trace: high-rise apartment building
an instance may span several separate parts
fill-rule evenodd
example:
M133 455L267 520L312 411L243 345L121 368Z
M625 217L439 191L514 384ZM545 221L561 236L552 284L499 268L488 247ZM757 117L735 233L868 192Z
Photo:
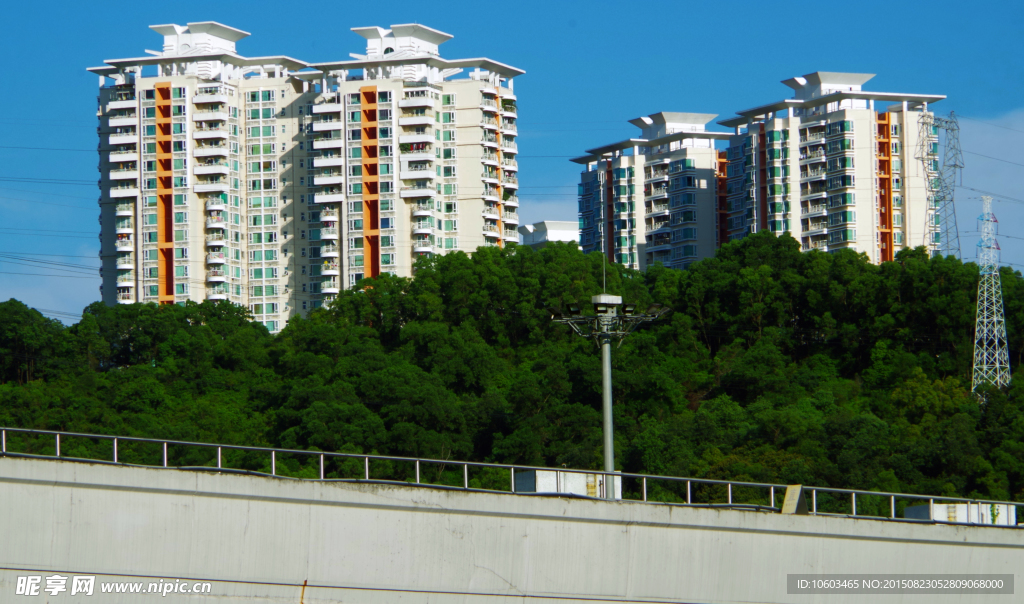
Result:
M581 245L585 251L603 250L614 260L638 269L657 261L678 269L710 255L723 243L763 230L792 235L807 250L833 251L847 248L864 253L874 262L892 260L898 249L923 245L932 249L938 241L938 217L934 203L939 165L937 131L921 125L930 105L945 96L863 91L862 86L873 74L817 72L783 81L796 92L793 98L738 112L738 116L718 122L733 132L717 134L703 129L712 115L662 113L631 121L643 130L641 137L590 150L587 156L571 160L586 166L579 187ZM727 141L727 149L717 150L715 141Z
M517 110L512 78L524 72L486 58L447 60L439 56L438 46L452 36L417 24L352 29L366 40L366 53L344 61L313 64L282 56L247 58L236 54L235 43L250 34L214 22L152 26L164 39L163 48L147 57L112 60L90 71L99 75L101 249L104 302L178 302L224 299L245 306L274 332L292 315L320 306L344 288L385 272L409 277L417 257L518 241Z
M795 91L794 97L743 111L719 124L735 129L728 148L728 215L725 227L730 240L758 231L789 232L804 248L832 251L849 248L866 254L873 262L890 261L899 249L924 245L931 248L937 243L938 227L934 201L938 163L937 131L921 128L922 115L927 113L929 104L942 100L945 96L864 91L862 87L874 74L818 72L782 81Z
M710 114L661 112L629 121L642 130L640 136L589 150L587 155L571 160L584 166L579 187L580 244L584 252L601 251L611 260L641 270L656 262L683 269L697 259L713 255L720 242L718 229L719 215L724 207L725 152L716 149L716 141L729 140L730 133L706 131L706 124L717 116Z

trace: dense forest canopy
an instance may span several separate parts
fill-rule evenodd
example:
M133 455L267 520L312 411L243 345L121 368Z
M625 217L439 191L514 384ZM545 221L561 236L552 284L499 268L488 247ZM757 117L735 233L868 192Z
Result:
M547 307L563 307L601 292L602 257L556 243L538 251L523 247L489 248L421 260L413 280L385 275L339 295L331 306L293 320L275 337L240 308L226 303L89 306L78 323L67 328L14 300L0 304L0 425L43 429L319 450L584 468L601 466L600 361L596 345L551 322ZM623 471L1024 501L1024 410L1020 387L988 392L985 405L969 392L978 268L951 258L929 258L923 249L901 251L896 261L877 266L855 253L802 253L797 242L765 233L734 242L683 272L655 266L644 273L607 266L607 290L631 302L668 304L675 312L634 332L613 354L616 460ZM1012 366L1016 369L1024 352L1024 278L1005 268L1002 277ZM315 470L294 459L278 461L280 471L302 476ZM84 441L74 445L81 456L100 455L107 444ZM269 462L239 454L230 462L259 471ZM122 453L122 459L152 455L141 446ZM47 445L26 438L19 446L43 448ZM210 460L180 458L179 463L205 464ZM337 465L328 473L343 477L347 468ZM490 478L482 473L473 480L486 487Z

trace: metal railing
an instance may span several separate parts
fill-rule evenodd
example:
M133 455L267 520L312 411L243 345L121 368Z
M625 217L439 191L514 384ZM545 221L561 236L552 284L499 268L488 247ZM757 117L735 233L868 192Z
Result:
M622 500L655 504L719 507L777 512L779 499L790 485L559 468L393 456L247 446L16 428L0 428L0 456L54 459L133 466L222 471L308 480L352 481L356 480L450 487L468 490L516 493L516 472L530 471L555 472L561 475L580 474L600 477L604 483L610 475L622 490ZM1022 502L987 500L901 493L804 486L803 491L808 514L920 523L963 524L1017 528L1012 525L990 525L979 522L954 522L932 518L928 520L898 517L897 512L912 502L927 503L930 515L936 503L966 505L968 520L975 509L980 520L983 510L995 506L1024 507ZM110 443L106 459L75 456L81 440ZM434 468L434 481L423 479L424 466ZM289 474L314 475L318 478L298 478ZM556 486L555 494L570 493ZM20 452L12 449L11 444L22 445ZM228 460L241 467L226 466Z

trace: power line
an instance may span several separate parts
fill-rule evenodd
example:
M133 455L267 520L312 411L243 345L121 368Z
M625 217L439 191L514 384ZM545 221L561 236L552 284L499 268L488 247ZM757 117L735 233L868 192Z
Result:
M1024 200L1007 196L1001 194L965 186L961 185L958 185L957 188L965 189L999 198L1005 200L1012 201L1020 203L1024 203Z
M969 151L962 151L965 153L981 157L1014 165L1024 167L1024 164L985 155Z
M92 152L94 153L98 151L97 149L84 149L62 148L47 148L33 147L11 146L0 146L0 149L34 150L57 151L86 152Z
M960 115L957 116L961 118L985 124L990 126L1008 130L1021 133L1024 133L1024 131L993 123L985 120L981 120L976 118L972 118Z
M99 276L92 277L84 276L62 275L46 274L26 273L12 272L0 271L0 274L20 275L25 276L43 276L47 277L68 278L93 279L100 279Z

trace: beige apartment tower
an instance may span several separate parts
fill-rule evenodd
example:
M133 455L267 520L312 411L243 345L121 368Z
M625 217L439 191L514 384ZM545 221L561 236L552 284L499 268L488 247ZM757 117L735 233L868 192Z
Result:
M227 300L245 306L272 331L278 331L290 316L318 307L363 278L386 273L411 277L416 258L459 250L470 253L482 246L501 246L518 240L517 106L511 79L524 72L488 59L447 60L439 57L438 46L452 36L417 24L353 29L366 41L366 52L350 60L315 64L280 56L246 58L235 53L235 43L249 34L214 22L153 26L164 38L163 48L149 57L113 60L89 71L99 74L101 252L105 303Z

